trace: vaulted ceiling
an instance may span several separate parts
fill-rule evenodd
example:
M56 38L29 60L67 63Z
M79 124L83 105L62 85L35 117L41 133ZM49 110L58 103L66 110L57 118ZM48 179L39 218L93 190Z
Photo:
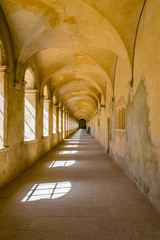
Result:
M42 91L46 83L50 81L51 95L55 103L61 101L73 114L76 119L83 118L88 120L101 104L105 104L107 89L113 90L114 74L115 61L117 57L123 59L126 68L132 70L133 50L137 25L143 4L143 0L61 0L0 0L2 8L7 19L10 28L14 50L14 57L17 62L24 64L33 56L36 60L39 71L39 83Z

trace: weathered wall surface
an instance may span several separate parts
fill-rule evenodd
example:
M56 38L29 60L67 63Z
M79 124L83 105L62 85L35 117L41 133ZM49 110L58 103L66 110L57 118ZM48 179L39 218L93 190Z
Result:
M129 69L125 67L123 61L119 58L117 62L114 97L114 101L110 97L110 106L108 112L110 120L109 134L110 142L110 153L118 164L135 183L138 187L154 205L160 212L160 209L160 144L160 116L159 112L160 94L159 95L160 83L159 79L160 73L160 69L159 65L160 61L160 44L159 46L160 30L159 26L160 18L160 5L158 0L153 1L147 1L143 11L138 31L135 49L133 80L133 87L131 90L129 83L131 80L131 73ZM116 124L116 109L123 105L124 105L126 110L125 123L125 130L117 129ZM97 130L96 123L93 128L92 126L91 132L95 138L101 142L106 149L106 143L101 135L107 134L105 128ZM92 122L97 122L96 115L92 120ZM105 117L101 121L108 121Z
M160 172L159 168L160 160L160 117L159 113L160 93L159 95L160 83L159 79L160 73L159 63L160 61L160 50L159 41L160 31L159 27L160 15L159 16L160 8L159 1L147 1L144 9L139 28L135 52L134 86L133 91L133 101L128 101L127 112L127 120L126 118L127 125L126 134L127 140L125 165L129 174L138 186L153 203L160 212L160 195L159 191L160 187Z
M106 110L105 108L101 108L97 113L97 114L94 115L91 120L87 122L87 129L90 125L92 137L93 135L97 141L99 141L102 146L104 146L104 147L107 152L108 140L108 132L107 115Z
M127 107L127 116L126 123L127 121L126 130L126 153L125 160L123 164L123 167L130 177L134 180L137 185L154 204L156 203L156 207L159 209L158 199L160 183L158 161L155 154L153 143L151 137L149 117L150 112L147 103L147 98L146 89L144 85L144 79L140 83L134 96L132 102L129 101Z

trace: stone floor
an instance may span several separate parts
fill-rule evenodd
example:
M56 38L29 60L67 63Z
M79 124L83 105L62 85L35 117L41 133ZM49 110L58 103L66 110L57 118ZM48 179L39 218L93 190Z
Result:
M61 145L51 151L35 164L21 176L5 187L0 193L0 240L98 240L160 240L160 216L157 212L137 189L131 181L127 177L107 155L99 144L84 130L80 130L70 138L66 139Z

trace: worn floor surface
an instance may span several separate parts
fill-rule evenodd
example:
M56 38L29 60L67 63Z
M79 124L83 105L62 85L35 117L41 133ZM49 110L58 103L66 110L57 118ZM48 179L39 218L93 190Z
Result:
M84 130L80 130L70 138L65 141L55 149L51 151L42 159L35 164L21 176L5 187L0 193L0 240L99 240L160 240L160 216L156 211L121 170L117 166L112 159L107 156L101 146Z

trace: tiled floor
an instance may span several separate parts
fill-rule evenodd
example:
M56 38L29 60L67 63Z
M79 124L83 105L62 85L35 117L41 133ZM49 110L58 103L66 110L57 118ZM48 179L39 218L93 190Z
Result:
M160 216L129 179L105 153L99 144L84 130L78 132L55 149L50 152L42 159L35 164L21 176L4 188L0 193L0 240L100 240L160 240Z

